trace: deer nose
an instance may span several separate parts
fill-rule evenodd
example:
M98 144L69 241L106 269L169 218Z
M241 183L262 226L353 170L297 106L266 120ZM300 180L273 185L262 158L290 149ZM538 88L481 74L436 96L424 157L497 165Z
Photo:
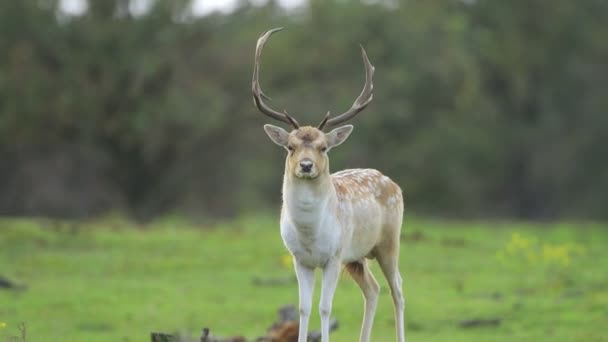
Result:
M307 173L311 172L313 166L313 162L311 160L305 159L299 162L301 169L302 172Z

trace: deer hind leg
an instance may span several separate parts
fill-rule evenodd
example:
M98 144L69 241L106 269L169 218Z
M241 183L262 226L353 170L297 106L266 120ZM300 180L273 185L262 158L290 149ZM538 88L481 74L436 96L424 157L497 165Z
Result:
M346 264L346 269L361 289L364 299L364 314L360 337L360 342L369 342L375 313L380 289L377 281L373 275L370 268L365 259L363 260Z
M402 279L398 268L399 254L399 237L390 240L389 246L384 246L376 250L376 257L379 263L380 267L388 282L394 306L395 323L397 338L398 342L405 342L404 323L404 315L405 303L402 288Z

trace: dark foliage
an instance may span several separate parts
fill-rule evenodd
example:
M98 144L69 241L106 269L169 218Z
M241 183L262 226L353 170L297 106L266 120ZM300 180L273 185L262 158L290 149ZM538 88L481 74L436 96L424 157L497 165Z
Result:
M268 120L254 110L250 90L254 45L259 34L270 27L287 26L273 38L265 50L260 81L277 108L288 108L302 123L318 123L328 109L337 114L349 108L364 81L358 43L364 44L376 69L374 103L353 121L357 128L347 144L332 153L332 168L375 167L393 178L404 187L408 209L423 213L466 217L505 216L529 218L606 218L608 197L607 116L608 54L608 2L598 0L430 1L342 1L312 0L304 7L288 11L271 2L261 7L242 2L233 13L193 17L189 12L190 1L157 0L145 15L132 15L128 0L92 0L83 16L68 16L59 9L57 0L0 1L0 204L0 214L84 217L117 210L145 219L175 211L203 217L232 215L242 210L259 210L278 203L284 153L269 142L260 126Z

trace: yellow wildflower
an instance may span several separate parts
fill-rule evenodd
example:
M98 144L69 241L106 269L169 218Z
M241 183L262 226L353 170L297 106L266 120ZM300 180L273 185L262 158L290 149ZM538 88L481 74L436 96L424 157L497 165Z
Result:
M280 262L283 267L291 269L293 264L292 257L292 255L288 253L282 255L280 261Z
M511 237L511 239L506 246L506 250L508 254L518 254L519 251L523 251L528 250L534 247L536 243L536 239L533 237L527 238L516 232L514 232Z
M5 328L7 325L5 322L0 322L0 329Z
M550 264L554 263L566 267L570 264L570 248L566 245L557 245L545 244L543 247L543 257L544 261Z

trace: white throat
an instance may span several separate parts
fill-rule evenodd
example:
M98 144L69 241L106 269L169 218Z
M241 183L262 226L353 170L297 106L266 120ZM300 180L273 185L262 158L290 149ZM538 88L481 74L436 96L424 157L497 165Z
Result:
M329 207L330 200L334 191L329 176L322 175L318 178L314 180L305 180L292 177L290 178L286 174L283 185L283 202L285 213L297 228L307 230L313 229L319 226Z

